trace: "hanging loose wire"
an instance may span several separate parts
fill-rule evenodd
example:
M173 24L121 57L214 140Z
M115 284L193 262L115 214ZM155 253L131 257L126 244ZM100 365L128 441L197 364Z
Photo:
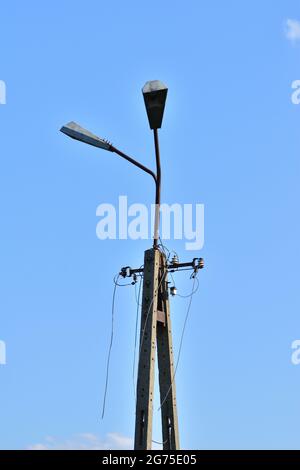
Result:
M102 410L102 419L104 418L105 412L109 376L110 362L114 336L115 299L117 287L131 286L133 282L123 284L118 282L120 277L120 273L113 278L114 286L112 299L111 318L111 333L107 359L105 385ZM177 295L182 298L190 298L181 336L179 350L176 365L169 389L168 390L157 411L161 409L168 397L173 385L180 360L184 335L191 307L193 296L197 291L199 287L199 282L196 276L197 273L193 273L191 277L193 280L192 292L188 295ZM140 299L143 275L139 276L141 278L137 295L136 290L136 282L134 282L135 288L135 297L137 305L135 329L134 352L132 375L132 377L135 399L136 401L135 384L136 356L138 332L139 309L141 306ZM165 278L167 273L167 269L165 269L158 285L157 290L154 294L148 309L143 329L141 333L140 348L139 347L138 364L139 364L144 337L147 323L154 300L156 294L159 290L161 285ZM172 252L176 254L173 250L171 251L163 245L160 238L160 246L166 258L166 264L168 262ZM165 444L154 441L152 441L163 446ZM197 287L194 286L197 281Z
M155 444L163 446L164 445L168 442L168 439L163 442L159 442L155 440L152 440L152 443L156 443Z
M181 354L184 335L189 315L192 302L193 296L195 292L195 283L196 277L197 276L193 277L193 282L192 293L190 294L190 298L187 311L185 318L182 332L180 342L179 350L176 364L173 376L171 382L170 386L164 398L161 403L160 408L159 406L158 411L161 409L168 397L173 385L177 371L180 359Z
M140 294L141 284L140 284L138 293L137 291L137 280L134 284L135 290L135 296L136 302L139 307L143 306L142 305L140 302ZM143 276L143 271L139 276L141 278L141 282L142 284ZM141 268L139 269L143 269L143 265L139 267Z
M104 418L105 412L107 395L109 376L110 364L114 335L115 300L117 287L123 287L132 285L132 282L123 284L118 282L121 274L117 274L113 279L114 287L112 299L111 320L111 333L107 359L105 385L103 402L102 413L102 419ZM192 298L195 293L198 290L199 284L198 280L195 275L194 279L192 291L188 296L179 296L183 298L191 297L188 308L181 337L178 357L174 373L171 384L164 399L161 404L159 409L162 407L168 396L173 384L177 370L180 358L182 346L183 338L190 310ZM136 357L138 330L139 308L141 307L140 300L143 276L141 274L141 278L137 295L136 291L136 282L135 285L135 295L137 306L135 329L134 352L132 375L134 393L135 395L135 379ZM139 362L147 323L153 303L155 295L154 295L149 306L147 313L143 330L141 336L138 360ZM166 259L166 263L170 259L171 251L163 245L161 239L160 239L162 251L164 252ZM167 270L164 271L157 288L158 291L167 274ZM195 284L197 280L197 285L196 289L194 288Z
M115 285L121 287L128 286L132 285L131 281L130 283L127 283L123 284L118 282L119 278L120 278L120 274L118 274L114 277L113 281Z
M106 401L108 385L109 373L110 365L111 353L113 344L114 332L114 327L115 305L115 300L117 287L129 286L132 283L121 284L118 282L120 275L121 274L117 274L114 278L113 280L114 284L113 296L112 297L111 320L111 333L107 359L106 372L105 386L104 393L102 411L102 419L104 418L106 405Z
M106 402L107 391L108 385L109 372L110 360L113 342L114 332L114 316L115 300L116 292L118 284L119 275L118 274L117 279L115 275L114 282L114 287L112 301L111 322L111 334L109 347L107 360L106 373L105 387L104 394L102 412L102 419L104 418Z
M183 295L177 294L180 298L190 298L185 318L181 336L179 350L175 368L174 372L169 389L168 390L158 409L158 411L161 409L168 397L173 385L177 371L180 360L183 342L186 327L190 312L192 301L194 295L197 291L199 287L199 282L197 278L197 272L194 272L190 277L193 281L192 289L191 293L187 295ZM166 257L168 262L172 252L178 259L178 254L173 250L169 250L162 242L161 238L159 237L160 242L160 246L162 249ZM175 284L174 279L171 273L169 273L172 279L174 286ZM197 282L196 289L195 286L196 281ZM166 251L168 252L168 257L166 252Z
M192 296L198 291L199 287L199 281L197 277L194 277L194 278L197 283L196 288L192 290L192 292L191 293L187 295L183 295L176 293L176 297L177 296L181 298L190 298Z

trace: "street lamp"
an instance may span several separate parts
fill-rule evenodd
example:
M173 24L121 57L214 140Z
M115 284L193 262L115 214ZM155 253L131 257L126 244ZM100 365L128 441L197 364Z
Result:
M148 81L142 89L143 94L150 127L154 132L154 137L156 160L156 174L150 169L131 157L116 148L109 142L99 137L72 121L62 127L60 131L71 138L82 142L117 154L150 175L154 179L156 187L155 208L154 241L154 247L157 248L159 236L160 214L159 216L160 208L161 176L160 154L159 150L158 133L157 129L161 127L166 98L168 89L162 82L156 80L154 81Z
M198 270L204 267L202 259L195 258L192 262L180 263L177 254L173 257L171 263L164 252L158 249L160 216L161 170L158 135L158 130L161 126L168 89L162 82L156 80L147 82L142 90L150 127L154 134L154 140L156 160L156 173L116 148L109 142L91 133L74 122L70 122L61 128L61 132L76 140L117 154L150 175L154 180L156 188L155 204L155 220L153 248L145 250L143 267L136 269L128 267L122 268L118 274L124 278L131 277L135 283L137 272L143 276L143 287L140 329L136 402L135 437L134 446L135 450L147 450L152 448L152 429L155 363L156 347L158 360L161 416L163 446L163 450L179 450L179 437L176 400L174 359L172 343L171 318L169 301L168 272L190 269L194 271L192 278L196 276ZM171 295L175 295L177 290L174 284L170 290ZM106 396L108 374L107 375L104 398Z
M161 128L162 121L168 89L160 80L147 81L142 90L150 127L154 133L154 140L156 160L156 175L157 179L156 184L155 212L154 235L154 247L157 247L159 237L160 215L161 184L161 169L159 145L158 132L158 128Z

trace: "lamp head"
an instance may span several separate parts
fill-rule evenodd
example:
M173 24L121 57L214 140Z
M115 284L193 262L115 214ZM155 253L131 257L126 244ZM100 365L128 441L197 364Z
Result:
M89 131L83 128L76 123L72 121L65 125L60 129L61 132L74 139L93 146L106 150L111 150L111 144L103 139L96 136Z
M165 105L168 89L160 80L147 81L142 90L150 127L152 129L156 129L161 128Z

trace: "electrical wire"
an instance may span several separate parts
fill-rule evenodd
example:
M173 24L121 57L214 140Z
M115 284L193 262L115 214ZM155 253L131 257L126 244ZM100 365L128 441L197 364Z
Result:
M168 263L170 258L170 257L173 252L178 258L178 254L173 250L169 250L169 248L165 245L162 243L162 240L160 236L159 237L160 243L159 245L162 249L164 253ZM168 252L168 256L166 252L166 250Z
M169 259L172 253L178 258L178 254L175 250L171 249L171 250L165 245L162 243L162 240L160 236L159 235L159 239L160 243L159 246L161 246L163 250L167 250L168 252L168 259Z
M159 235L159 240L160 242L159 247L161 247L167 259L169 260L171 253L169 249L163 244L160 236ZM168 254L168 257L167 255L165 250L167 250Z
M176 251L174 250L169 250L169 248L161 242L163 241L159 235L160 245L166 257L168 263L172 253L178 257L178 255ZM171 272L169 270L169 274L171 278L174 285L175 287L175 281L173 276ZM168 254L168 257L167 255L165 250L167 250Z
M151 442L159 445L163 445L162 446L166 444L168 441L168 439L163 442L159 442L155 440L151 440L153 441Z
M160 243L160 245L164 253L167 258L168 261L172 253L174 253L177 257L178 259L178 255L176 251L174 250L169 250L162 242L161 237L159 237ZM181 298L188 298L196 293L199 287L199 282L197 278L196 277L197 283L196 289L189 294L187 295L182 295L177 293L176 296L180 297ZM171 278L174 285L175 287L175 281L171 271L169 274ZM168 253L168 257L167 257L165 249Z
M178 257L177 253L173 250L169 250L162 242L161 238L159 235L160 245L164 253L166 258L166 262L168 263L171 255L171 253L173 253ZM174 287L175 285L175 281L173 276L171 272L169 270L169 274L172 280ZM167 250L168 254L168 257L167 255L165 250Z
M173 385L177 371L180 359L183 341L185 331L189 315L192 302L193 296L195 292L194 291L196 276L193 278L193 282L192 293L190 296L190 298L187 311L185 318L182 332L180 342L179 350L176 364L173 376L171 382L170 386L163 400L162 401L160 406L157 411L159 411L162 407L167 399Z
M120 274L118 274L114 277L113 281L116 286L120 287L129 286L133 284L131 282L129 283L122 284L118 283L118 279L120 278Z
M114 332L114 327L115 305L115 300L117 287L129 286L132 283L122 284L118 283L119 278L121 274L117 274L113 279L114 285L113 295L112 298L111 319L111 331L110 342L108 352L106 368L106 374L105 385L103 401L102 412L102 420L104 417L106 404L106 400L108 387L109 372L110 366L111 353L113 344Z
M135 289L135 297L136 303L137 303L140 308L143 305L140 302L140 290L139 288L139 293L137 293L137 282L134 283ZM141 282L142 282L143 276L143 274L140 274L139 277L141 278ZM139 268L141 269L144 267L142 266ZM141 287L141 284L140 285Z
M115 299L117 287L119 285L118 282L117 282L120 276L118 275L116 280L116 275L114 278L114 287L112 300L111 321L111 334L107 360L106 373L105 387L104 394L102 412L102 419L104 418L106 402L107 391L108 385L109 372L110 360L113 342L114 332L114 315Z
M199 281L196 276L195 278L194 278L196 282L197 280L197 285L195 289L194 290L193 289L191 293L187 295L183 295L176 293L176 297L177 296L181 298L190 298L192 296L198 291L199 287Z

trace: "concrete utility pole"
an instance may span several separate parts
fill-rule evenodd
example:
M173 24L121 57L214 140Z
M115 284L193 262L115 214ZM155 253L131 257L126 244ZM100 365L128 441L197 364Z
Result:
M155 368L156 347L157 345L160 393L162 406L161 410L162 416L162 425L163 445L164 449L179 449L179 441L175 386L172 382L174 375L174 366L170 314L168 292L166 261L165 255L155 248L145 251L144 266L143 297L142 304L140 342L138 370L135 436L135 449L152 449L152 427L154 376Z
M175 255L170 263L159 243L160 209L161 187L161 169L158 134L158 130L161 126L168 89L162 82L155 80L146 83L142 90L150 127L153 131L156 161L156 173L139 162L116 148L109 142L96 136L74 122L70 122L61 128L62 132L72 138L93 146L115 153L150 175L154 180L156 189L155 200L155 215L153 248L145 251L143 268L133 269L127 266L121 269L120 275L125 278L134 277L138 274L143 275L143 291L139 351L138 366L136 413L135 434L135 450L148 450L152 448L152 427L155 361L157 349L158 362L163 444L164 450L179 450L179 437L175 385L175 376L169 300L168 272L175 272L192 268L194 277L204 266L203 258L194 258L192 262L180 263Z

